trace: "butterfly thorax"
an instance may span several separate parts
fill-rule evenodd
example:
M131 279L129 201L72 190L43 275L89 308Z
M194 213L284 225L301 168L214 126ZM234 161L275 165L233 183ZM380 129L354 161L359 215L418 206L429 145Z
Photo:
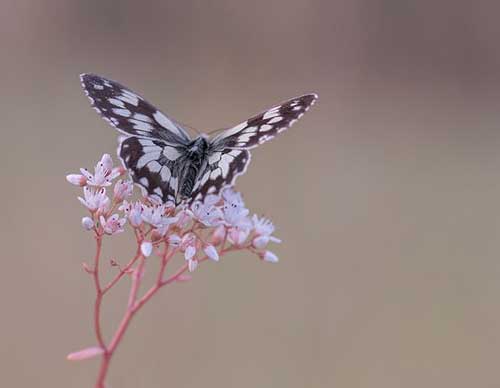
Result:
M195 184L198 180L200 175L206 170L208 163L208 157L209 143L206 138L200 136L191 142L186 148L185 158L179 175L179 188L176 200L176 202L180 202L182 199L189 198L193 191Z

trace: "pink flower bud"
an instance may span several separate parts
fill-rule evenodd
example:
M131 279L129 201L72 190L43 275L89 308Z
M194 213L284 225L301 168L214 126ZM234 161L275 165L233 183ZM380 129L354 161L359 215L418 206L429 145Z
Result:
M189 260L188 263L188 270L189 272L193 272L197 267L198 265L198 261L196 260Z
M191 245L187 247L184 253L185 259L187 261L191 261L194 256L196 253L196 248L193 246Z
M269 251L265 251L262 255L261 253L260 256L264 261L272 263L276 263L280 260L279 259L273 252Z
M93 229L94 225L94 224L93 220L89 217L83 217L81 221L82 226L85 230L89 231Z
M73 361L77 361L89 359L100 355L104 353L104 350L100 347L90 347L79 351L68 354L67 359L68 360Z
M152 243L148 241L143 241L145 242L142 242L140 247L141 251L141 252L145 257L149 257L152 253L153 247Z
M213 245L207 245L204 249L205 254L209 257L208 258L214 261L219 261L219 256L217 251Z
M220 225L216 227L211 237L211 243L214 245L218 245L223 242L224 239L226 235L226 228L224 225Z
M66 180L70 183L74 185L82 187L86 185L87 184L87 180L83 175L77 174L70 174L66 176Z

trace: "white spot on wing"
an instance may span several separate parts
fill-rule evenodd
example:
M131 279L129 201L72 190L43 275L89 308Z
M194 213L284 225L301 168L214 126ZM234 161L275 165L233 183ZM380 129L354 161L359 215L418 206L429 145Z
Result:
M279 113L277 111L269 110L271 111L267 111L263 116L263 119L273 118L277 116Z
M173 122L167 117L162 113L158 111L153 114L154 119L162 126L170 130L176 134L178 135L182 135L179 130Z
M261 131L265 132L270 130L274 127L271 125L265 124L261 126L260 129Z
M147 164L148 169L152 172L158 173L161 170L162 166L161 164L154 160Z
M132 114L131 113L128 109L114 108L111 110L116 114L124 117L128 117Z
M171 176L171 172L169 168L167 166L163 166L161 169L161 179L166 182L168 182Z
M152 125L148 123L134 119L129 119L129 121L135 126L133 126L135 129L148 131L153 129Z
M133 117L134 119L150 123L152 122L151 117L148 116L140 113L135 113Z
M166 146L163 151L163 155L168 159L173 161L177 159L181 154L175 147L172 147Z
M114 98L109 98L108 101L112 104L118 107L124 108L125 107L124 102Z
M278 116L276 117L271 118L268 122L269 124L273 124L278 122L282 120L284 118L280 116Z
M140 157L137 163L137 168L139 169L143 167L151 161L156 160L159 158L160 154L159 152L150 152L152 153L147 153Z
M221 137L224 138L235 134L247 127L247 122L244 122L232 128L228 129L221 134Z

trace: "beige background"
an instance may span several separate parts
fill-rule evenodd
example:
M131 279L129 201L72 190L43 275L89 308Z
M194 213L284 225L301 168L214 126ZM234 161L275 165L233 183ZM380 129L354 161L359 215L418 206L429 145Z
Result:
M1 102L2 248L0 342L0 385L4 387L91 387L98 369L95 360L72 364L64 359L68 352L94 344L91 322L92 284L79 265L93 254L92 239L78 225L84 212L75 198L80 191L65 182L64 175L83 166L91 167L100 154L116 149L116 133L91 110L78 82L79 72L95 72L124 82L179 120L204 131L232 125L282 100L304 92L317 91L320 102L287 134L255 151L249 172L237 182L251 210L271 216L284 243L274 249L281 259L280 265L265 264L243 253L203 267L192 282L167 288L137 317L112 363L111 387L384 387L499 387L500 331L500 58L498 10L495 2L354 0L336 1L77 1L3 0L0 4ZM105 318L108 337L124 309L125 286L106 302ZM105 253L125 262L131 247L129 234L118 236Z

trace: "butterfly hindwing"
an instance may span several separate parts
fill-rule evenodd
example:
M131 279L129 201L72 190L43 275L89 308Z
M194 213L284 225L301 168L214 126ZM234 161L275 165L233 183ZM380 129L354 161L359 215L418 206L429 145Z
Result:
M179 174L179 163L182 163L183 153L173 146L167 145L162 142L151 139L132 137L123 137L120 142L118 153L119 157L130 172L133 181L145 189L150 196L156 197L164 202L175 199L178 190Z
M191 200L202 200L208 194L219 194L224 187L233 185L238 176L244 174L251 159L250 151L237 149L225 149L221 151L214 151L208 155L208 166L204 173L201 174L193 190Z
M273 138L279 133L288 128L308 110L314 103L317 98L317 94L309 94L291 99L258 115L255 116L244 122L217 135L212 141L212 148L218 150L226 148L230 148L251 149Z
M114 81L92 74L83 74L80 76L83 87L93 106L101 115L106 120L113 126L125 134L134 136L152 138L164 141L171 144L187 144L190 140L189 136L183 128L144 99L134 92L120 84Z

